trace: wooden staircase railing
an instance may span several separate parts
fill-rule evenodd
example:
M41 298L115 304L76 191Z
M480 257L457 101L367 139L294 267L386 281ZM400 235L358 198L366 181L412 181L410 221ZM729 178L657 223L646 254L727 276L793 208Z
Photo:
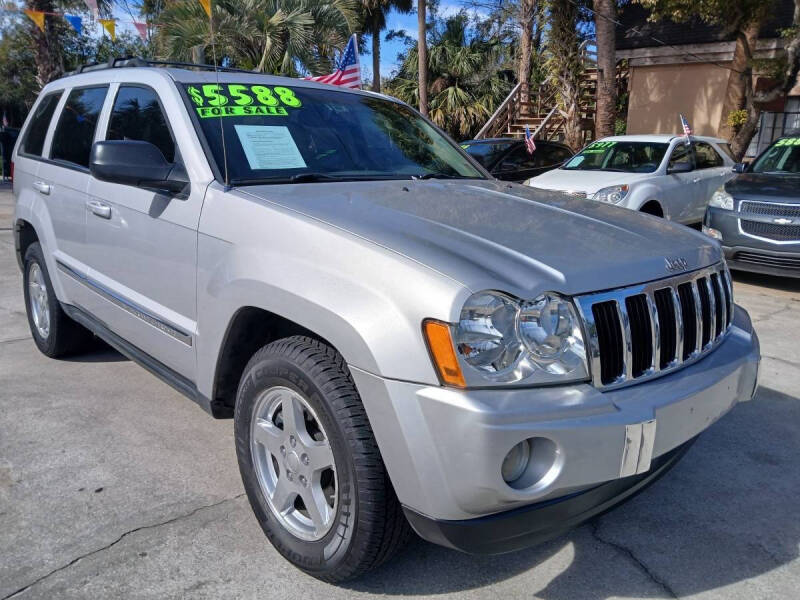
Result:
M498 107L475 137L479 139L498 137L524 137L526 125L537 139L553 139L563 134L564 118L557 109L556 98L557 88L546 79L537 91L532 90L527 82L519 82ZM580 51L584 69L580 84L581 90L579 108L584 139L587 143L593 138L596 103L597 81L596 52L591 49L596 46L592 40L586 40L581 45ZM625 77L618 68L617 77Z

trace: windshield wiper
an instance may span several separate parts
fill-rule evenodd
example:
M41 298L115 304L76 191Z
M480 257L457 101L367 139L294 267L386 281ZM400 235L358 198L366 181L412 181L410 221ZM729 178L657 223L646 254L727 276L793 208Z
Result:
M347 179L346 177L339 177L319 172L307 172L290 176L287 180L291 183L299 183L323 181L327 181Z
M438 179L467 179L471 177L469 177L456 174L451 174L439 172L432 172L414 176L412 174L412 178L417 180Z

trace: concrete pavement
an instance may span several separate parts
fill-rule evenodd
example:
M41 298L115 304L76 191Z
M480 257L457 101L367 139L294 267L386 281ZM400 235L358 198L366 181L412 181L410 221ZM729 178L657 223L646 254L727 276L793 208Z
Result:
M736 274L735 298L751 312L763 345L762 385L754 402L741 405L706 432L673 471L633 501L566 536L535 548L499 557L470 557L416 540L393 562L348 587L333 587L306 576L286 563L265 540L244 496L234 452L231 421L214 421L189 401L128 360L101 346L85 356L57 362L39 354L29 336L10 228L10 194L0 191L0 600L11 598L369 598L373 597L534 598L557 600L628 598L797 598L800 580L800 352L800 282Z

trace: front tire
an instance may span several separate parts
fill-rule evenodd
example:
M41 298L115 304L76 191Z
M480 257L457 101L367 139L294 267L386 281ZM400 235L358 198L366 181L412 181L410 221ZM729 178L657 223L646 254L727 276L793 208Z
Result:
M328 582L340 582L357 577L387 560L409 539L411 531L390 482L361 401L343 358L334 350L320 341L299 335L271 343L257 352L246 367L238 389L234 423L237 454L242 478L251 506L268 539L285 558L310 575Z
M86 329L71 319L64 313L53 289L42 250L39 242L34 242L28 248L25 254L23 279L25 304L30 330L35 343L41 352L50 358L55 358L78 352L84 349L92 336Z

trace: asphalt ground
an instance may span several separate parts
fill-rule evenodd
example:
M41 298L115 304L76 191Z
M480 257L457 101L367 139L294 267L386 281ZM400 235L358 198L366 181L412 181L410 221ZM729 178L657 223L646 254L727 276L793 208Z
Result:
M233 446L232 421L214 421L198 407L136 365L100 344L93 352L67 360L49 360L39 353L30 338L10 225L12 200L6 186L0 193L0 598L266 598L271 599L396 597L588 599L633 598L694 598L745 599L800 598L800 282L735 273L735 297L752 314L762 345L761 386L754 401L739 405L703 435L674 470L632 501L552 542L513 554L491 557L472 557L416 540L394 561L345 588L324 584L291 567L266 541L244 497Z

